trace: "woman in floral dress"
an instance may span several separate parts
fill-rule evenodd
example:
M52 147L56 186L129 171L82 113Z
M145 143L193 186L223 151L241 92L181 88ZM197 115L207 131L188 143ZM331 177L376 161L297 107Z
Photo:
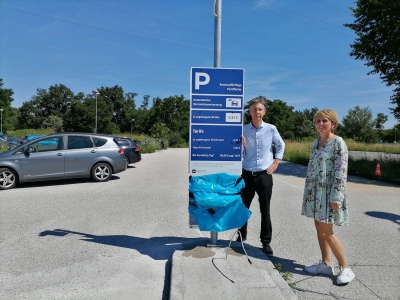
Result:
M318 139L313 142L307 172L303 198L302 215L313 218L316 229L319 246L321 251L322 260L317 264L304 267L307 272L314 274L334 275L334 268L332 262L331 251L338 261L340 270L337 280L338 285L348 283L354 279L355 275L348 265L342 244L333 232L333 225L344 226L349 226L348 216L347 193L346 189L348 154L347 146L342 138L334 134L338 124L338 116L332 109L324 109L316 113L313 120L315 127L320 136Z

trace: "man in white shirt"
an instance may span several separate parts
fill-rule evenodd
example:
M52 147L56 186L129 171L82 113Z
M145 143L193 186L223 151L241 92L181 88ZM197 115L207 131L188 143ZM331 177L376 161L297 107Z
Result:
M249 111L252 119L249 124L244 125L243 130L243 147L244 151L242 176L245 182L245 187L242 191L242 200L245 206L249 208L256 192L258 194L261 214L261 224L260 239L264 253L268 255L273 255L273 251L270 245L272 237L272 227L270 215L270 202L272 194L273 181L272 174L277 168L280 162L283 158L285 144L275 126L271 124L263 122L263 117L266 112L266 104L264 100L260 98L256 98L250 101L250 107ZM247 222L239 229L243 240L247 239ZM276 152L274 157L273 151L274 143L276 146ZM237 240L240 241L240 235Z

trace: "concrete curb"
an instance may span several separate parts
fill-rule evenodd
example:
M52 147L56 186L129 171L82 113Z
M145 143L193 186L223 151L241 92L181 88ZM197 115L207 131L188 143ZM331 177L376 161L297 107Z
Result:
M251 262L249 263L240 243L233 241L226 257L226 250L230 241L218 241L219 247L209 246L203 241L198 243L192 243L184 245L181 250L175 251L172 258L171 273L170 300L199 299L271 299L293 300L298 299L297 297L265 254L258 248L245 244L245 249Z

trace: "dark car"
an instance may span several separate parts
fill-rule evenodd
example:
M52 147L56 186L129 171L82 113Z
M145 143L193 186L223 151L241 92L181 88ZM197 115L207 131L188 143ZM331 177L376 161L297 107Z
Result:
M58 179L75 178L91 178L95 181L102 182L109 180L113 174L121 172L126 170L127 163L124 154L124 150L117 144L116 140L112 137L94 134L82 133L58 133L36 138L5 152L0 153L0 190L5 190L13 188L18 183L33 181L54 180Z
M21 140L24 142L24 143L40 137L42 137L45 135L28 135L26 136Z
M124 154L128 164L136 163L137 162L141 161L141 156L140 149L138 145L135 141L130 138L126 137L115 137L116 142L124 149Z
M23 139L13 136L6 136L7 144L11 147L9 148L13 148L24 143Z

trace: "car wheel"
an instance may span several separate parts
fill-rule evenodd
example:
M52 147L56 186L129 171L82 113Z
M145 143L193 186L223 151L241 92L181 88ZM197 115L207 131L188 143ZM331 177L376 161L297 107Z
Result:
M14 188L16 184L17 180L17 178L14 172L11 170L7 168L0 168L0 190L5 190Z
M131 164L130 163L130 161L128 157L129 156L124 155L126 156L124 156L126 161L127 161L127 165Z
M112 174L112 170L110 165L106 163L98 163L92 168L91 175L93 180L98 182L102 182L107 181L111 178Z

